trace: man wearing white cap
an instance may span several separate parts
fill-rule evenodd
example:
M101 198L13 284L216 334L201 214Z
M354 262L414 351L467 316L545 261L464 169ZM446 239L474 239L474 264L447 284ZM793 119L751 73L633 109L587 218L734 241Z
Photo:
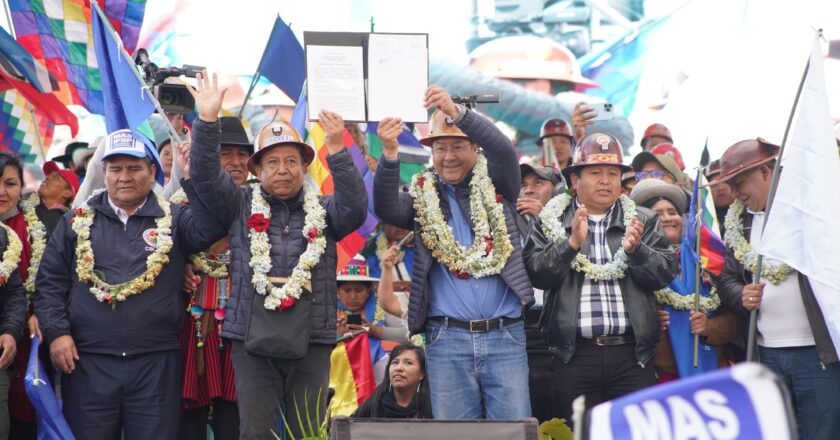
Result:
M121 431L126 439L143 438L175 439L177 435L180 399L179 334L185 302L179 293L188 256L205 248L225 234L217 224L193 217L189 206L170 204L152 192L153 182L162 180L160 163L153 143L127 130L120 130L107 136L103 158L106 191L95 195L80 207L65 216L55 229L42 259L37 279L34 305L54 366L63 373L63 412L76 438L119 438Z
M248 166L260 182L240 187L222 168L220 162L220 124L218 116L224 93L219 91L215 76L212 82L205 76L198 79L199 91L192 89L199 115L193 126L190 174L201 203L195 206L198 215L214 219L229 229L231 250L230 295L221 336L230 339L240 417L240 439L273 439L270 428L276 428L283 406L285 418L296 438L302 437L298 419L320 426L315 414L323 416L329 379L330 354L336 341L336 316L337 298L336 275L337 256L336 243L362 225L366 217L368 202L363 180L343 142L344 125L341 116L327 111L320 112L319 121L325 132L326 158L334 183L335 194L322 196L304 185L308 166L315 159L315 150L303 142L295 129L282 122L270 123L261 130Z

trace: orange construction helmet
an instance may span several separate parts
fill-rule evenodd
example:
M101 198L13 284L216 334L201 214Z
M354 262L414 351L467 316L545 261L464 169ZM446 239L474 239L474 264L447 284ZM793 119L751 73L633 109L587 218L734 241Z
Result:
M262 155L273 147L286 146L295 146L300 150L304 163L308 165L313 161L315 154L314 148L302 142L300 134L291 126L284 122L272 122L265 126L260 132L254 145L255 151L249 159L248 166L251 173L256 175L255 168L259 162Z
M571 184L570 175L575 171L588 166L603 165L613 165L619 167L623 174L634 170L631 167L624 164L623 159L622 147L617 139L611 135L604 133L593 133L583 138L576 147L573 156L573 161L571 165L565 168L562 172L567 183Z
M568 138L570 142L574 143L570 125L564 120L560 118L550 118L544 122L541 128L539 136L536 143L542 147L543 139L549 136L563 136Z
M584 88L598 87L598 84L582 76L580 67L574 54L561 44L549 38L521 35L498 38L487 42L472 51L470 55L470 66L490 76L506 79L543 79L569 82Z
M445 114L439 110L436 110L432 115L429 121L429 131L427 136L419 140L420 143L426 146L431 146L436 139L445 138L460 138L469 139L469 137L458 128L454 123L450 122Z

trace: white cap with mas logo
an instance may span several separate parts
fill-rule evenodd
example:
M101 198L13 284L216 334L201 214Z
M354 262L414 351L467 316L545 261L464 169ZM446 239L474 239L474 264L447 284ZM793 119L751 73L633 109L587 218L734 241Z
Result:
M156 166L156 180L163 186L163 172L161 162L153 143L140 134L127 129L122 129L109 134L104 141L104 153L102 157L102 161L107 161L111 156L124 155L140 158L150 157Z

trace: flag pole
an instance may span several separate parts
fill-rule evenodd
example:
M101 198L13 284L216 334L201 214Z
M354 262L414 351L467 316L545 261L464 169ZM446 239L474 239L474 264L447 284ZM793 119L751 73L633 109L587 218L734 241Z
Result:
M693 312L699 312L701 279L701 273L702 267L700 259L701 245L701 199L699 186L702 175L702 167L698 169L695 186L696 191L695 194L695 241L694 245L696 254L695 263L695 290ZM699 334L694 334L693 367L698 369L699 359Z
M174 144L178 144L182 140L172 124L166 116L165 118L165 113L144 79L136 68L132 68L131 70L142 85L142 89L150 99L154 105L157 111L162 117L163 122L167 127ZM116 42L123 56L129 61L134 62L132 58L128 53L124 47L121 39L111 24L108 18L101 9L98 4L97 0L91 0L90 3L92 8L99 16Z
M762 227L762 234L766 226L775 196L781 168L781 162L794 116L809 69L810 63L810 54L802 75L787 123L778 155L774 168L771 180L770 189ZM747 351L746 358L747 362L753 361L755 348L757 325L757 309L753 309L750 314ZM761 277L763 262L763 256L759 253L757 257L755 273L753 275L755 284L759 284ZM822 34L822 29L817 31L816 38L821 38Z
M24 99L26 107L30 114L34 128L35 135L38 148L45 162L47 162L47 157L40 134L39 128L38 121L36 117L34 109L28 100Z
M701 220L702 199L700 194L701 180L709 161L708 142L708 137L707 135L703 152L701 156L700 164L695 181L695 186L697 190L695 204L695 250L697 258L695 262L695 291L694 312L699 311L700 293L702 267L702 263L700 259L701 249L701 229L702 225ZM694 338L693 368L698 368L699 360L699 335L695 333Z
M272 31L263 53L248 90L246 94L242 104L237 115L237 117L241 119L244 111L245 106L249 100L250 97L257 84L259 81L261 68L265 59L267 48L268 50L268 43L270 43L274 34L274 29L276 28L277 20L281 15L277 14L277 18L275 19L275 23L272 27ZM291 22L287 25L291 28Z

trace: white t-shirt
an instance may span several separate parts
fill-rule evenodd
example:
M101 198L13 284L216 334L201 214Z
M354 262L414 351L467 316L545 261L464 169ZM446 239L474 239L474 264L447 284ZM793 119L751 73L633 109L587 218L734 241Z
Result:
M776 285L764 280L765 284L763 297L757 318L757 341L760 346L774 348L808 346L815 344L801 295L797 272L792 271L788 278ZM761 236L764 220L764 213L754 213L750 239L750 244L756 249ZM764 259L765 263L769 261L776 265L780 263L776 260Z

